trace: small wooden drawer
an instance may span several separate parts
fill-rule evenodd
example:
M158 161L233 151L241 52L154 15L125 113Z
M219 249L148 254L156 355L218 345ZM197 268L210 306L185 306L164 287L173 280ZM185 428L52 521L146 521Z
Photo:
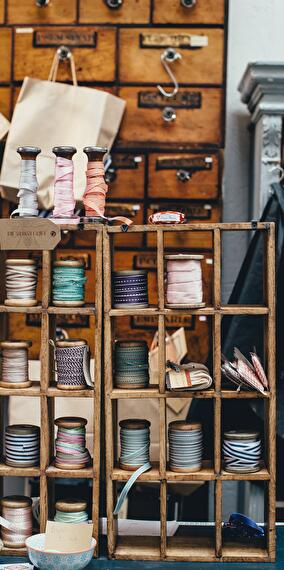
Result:
M154 10L153 19L154 23L163 24L206 24L223 25L225 17L225 0L197 0L194 2L184 0L155 0L154 5Z
M27 75L42 79L47 79L49 74L53 58L57 48L63 45L71 49L74 56L78 81L86 82L101 81L113 81L115 76L115 30L110 28L101 28L87 27L37 28L15 28L14 80L20 81ZM58 80L71 80L71 72L69 63L63 61L59 67Z
M10 119L11 111L11 89L8 87L0 87L0 113L1 113L8 119Z
M190 28L181 29L153 28L133 28L120 29L120 57L119 78L120 82L131 83L172 83L161 61L161 57L167 50L170 58L175 52L178 59L169 63L170 67L178 82L184 84L223 84L224 38L224 31L220 29ZM165 90L172 90L168 86Z
M155 87L148 88L125 87L119 89L119 94L126 102L126 108L118 138L123 143L130 143L131 141L147 143L157 142L195 144L204 144L221 145L223 138L222 116L223 112L223 90L219 88L190 89L182 88L174 99L169 100L160 94ZM165 120L169 115L173 116L176 113L176 119L172 121Z
M106 180L109 186L108 198L112 200L117 198L126 200L130 198L139 200L144 198L145 163L144 156L141 155L125 154L116 153L112 155L112 162L106 174Z
M220 205L199 203L183 203L172 202L170 203L156 202L154 203L150 203L147 212L147 218L154 212L166 210L174 210L184 212L188 221L192 224L209 223L213 223L221 221L221 209ZM170 248L207 250L213 248L213 239L212 232L206 231L198 231L194 232L185 232L169 233L165 234L164 242L164 246ZM151 247L155 246L155 236L149 232L147 235L147 246Z
M159 199L159 198L178 199L210 200L218 198L220 173L221 169L219 161L220 161L218 153L187 154L175 153L173 154L152 154L149 156L148 187L148 193L149 197Z
M5 0L0 0L0 22L1 24L4 23L5 13Z
M11 62L12 40L12 33L11 29L5 28L1 28L0 31L0 82L10 82L11 78Z
M92 2L89 0L80 0L80 14L79 19L80 23L95 24L141 24L148 23L150 18L150 0L122 0L121 4L118 0L97 0Z
M37 5L36 0L7 0L7 17L8 23L15 24L71 24L76 22L76 0L55 0L47 1L45 6L43 1L43 5Z

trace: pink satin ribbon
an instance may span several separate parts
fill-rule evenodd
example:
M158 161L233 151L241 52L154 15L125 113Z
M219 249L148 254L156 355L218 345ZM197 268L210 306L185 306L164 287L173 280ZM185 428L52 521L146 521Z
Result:
M168 304L197 304L202 303L203 296L202 277L202 273L200 261L196 260L172 260L167 262L167 290L166 295Z
M86 216L91 217L95 216L99 216L103 217L105 213L105 204L108 187L104 179L105 170L103 162L99 161L89 161L87 165L86 177L87 177L86 185L86 189L83 197L83 201L85 209Z
M56 217L68 218L73 216L76 202L75 202L73 181L74 171L74 165L72 160L61 157L56 157L55 171L54 194L54 205L53 216Z

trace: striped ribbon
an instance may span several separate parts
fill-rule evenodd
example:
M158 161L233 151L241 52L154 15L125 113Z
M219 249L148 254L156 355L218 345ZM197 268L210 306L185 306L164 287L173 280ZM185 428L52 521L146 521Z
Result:
M85 446L86 444L85 433L85 427L65 428L59 426L58 428L57 437L55 441L56 456L55 461L55 466L60 468L61 464L78 464L78 468L85 467L90 463L90 455Z
M246 472L247 471L258 471L261 467L261 458L262 448L260 439L255 441L231 440L224 439L223 446L223 450L224 466L225 470L240 471Z
M150 456L149 452L150 450L150 431L149 427L141 429L129 429L121 427L120 434L121 449L120 458L120 465L126 465L130 467L134 467L139 465L125 485L119 497L114 511L114 515L117 515L121 509L130 489L141 474L151 469Z

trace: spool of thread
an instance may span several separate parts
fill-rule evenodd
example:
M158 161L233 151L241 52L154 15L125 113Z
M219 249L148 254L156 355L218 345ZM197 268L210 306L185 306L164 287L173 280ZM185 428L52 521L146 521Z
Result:
M72 158L77 151L75 147L69 146L57 146L53 148L53 152L56 156L55 167L54 192L54 207L52 220L56 223L78 223L79 217L74 215L74 212L76 204L74 193L74 164Z
M113 272L113 304L114 308L130 308L135 307L144 308L148 307L148 289L147 270L125 270L121 271Z
M1 536L4 546L8 548L25 548L25 540L31 536L33 531L32 501L29 497L23 496L18 496L6 496L1 499L2 516L14 526L14 530L10 530L1 526Z
M120 421L120 467L123 469L130 471L134 471L123 488L119 497L114 511L114 515L118 514L127 496L129 491L139 476L143 473L151 469L150 456L150 422L143 419L130 419Z
M31 467L39 465L40 449L40 429L38 426L26 424L17 424L15 425L7 426L5 430L5 461L7 465L14 467Z
M86 279L85 274L84 261L67 259L69 260L63 260L55 261L53 265L53 304L56 306L79 307L84 305L85 285Z
M260 434L259 432L249 431L233 431L224 432L223 449L224 469L229 472L236 473L247 473L256 472L260 470L262 466L261 456L262 454L262 448Z
M28 350L32 345L32 341L10 340L0 342L0 344L2 351L2 372L0 384L1 387L10 389L19 388L26 388L32 385L32 383L29 379L28 358Z
M56 455L55 460L55 468L73 470L78 469L82 469L88 466L90 462L90 455L86 447L86 434L85 427L87 423L86 419L78 417L63 417L55 420L55 424L58 428L57 435L55 442Z
M203 438L202 431L202 427L200 423L191 423L177 420L170 423L168 431L169 445L169 467L171 471L183 473L184 472L195 472L201 470L202 466Z
M150 421L143 419L130 419L126 420L119 421L120 429L120 442L121 446L120 455L120 467L125 470L134 471L146 464L150 464Z
M174 254L165 256L167 271L166 307L171 308L197 308L205 306L203 299L202 274L201 261L205 256L200 255Z
M82 151L87 155L88 159L86 174L86 188L83 197L83 202L85 210L85 214L87 218L104 217L105 213L105 207L106 195L108 191L108 187L105 181L105 170L103 160L104 156L108 150L106 147L87 146Z
M72 499L66 499L62 500L58 500L55 505L56 511L54 521L62 523L78 524L83 523L88 523L87 502L82 500Z
M119 341L115 343L115 373L114 377L116 388L132 389L145 388L149 385L149 372L148 349L147 343L144 341Z
M26 259L8 259L5 261L6 271L6 300L4 301L5 305L18 307L23 306L36 306L37 304L36 296L37 278L37 265L34 260Z
M38 207L37 193L38 187L38 183L36 175L36 157L41 152L41 148L26 146L24 147L18 147L17 151L21 157L21 171L19 185L19 190L17 195L19 202L17 209L12 212L11 217L19 216L20 217L37 217L39 212Z
M87 342L82 339L66 339L55 342L55 355L57 378L57 388L64 390L81 390L86 388L86 375L90 376L89 367L89 348Z

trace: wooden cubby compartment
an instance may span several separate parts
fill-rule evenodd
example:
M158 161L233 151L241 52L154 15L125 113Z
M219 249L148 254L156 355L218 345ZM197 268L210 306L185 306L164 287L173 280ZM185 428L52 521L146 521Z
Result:
M120 227L105 227L104 232L104 344L105 396L106 468L108 535L108 553L110 558L187 561L267 562L275 560L275 229L274 224L260 222L256 224L248 223L185 224L174 226L153 225L131 226L128 234L152 234L156 247L157 264L158 304L147 308L112 309L112 273L116 257L114 237L121 233ZM160 490L160 537L137 537L117 536L117 517L113 515L116 498L117 482L126 482L132 474L118 467L117 441L118 437L117 405L120 398L133 399L145 399L145 418L147 419L147 399L156 398L159 403L159 461L152 464L152 469L140 476L138 482L157 482ZM192 315L204 315L212 319L212 370L214 385L209 391L175 393L165 391L165 317L177 312ZM214 269L213 274L213 302L201 309L185 309L173 310L164 307L164 264L165 234L177 234L183 238L195 231L195 236L204 231L212 232ZM221 388L221 318L227 315L262 315L264 320L266 369L269 381L269 391L264 394L249 391ZM203 468L199 472L187 474L174 473L167 469L167 433L166 400L177 396L187 398L212 398L214 431L212 455L212 464L203 463ZM141 390L116 389L113 384L113 346L115 338L115 321L122 316L153 315L157 318L159 338L159 385ZM265 468L254 474L232 474L222 470L221 450L222 430L221 426L222 406L229 399L237 399L239 407L246 398L262 398L264 403L266 440L265 451ZM230 305L221 303L221 236L228 231L262 232L264 240L264 303L260 305ZM260 547L252 542L245 547L236 543L222 543L222 482L227 480L250 480L263 481L267 486L267 492L265 529L266 533L265 543ZM170 482L213 481L215 502L213 534L210 540L201 534L189 540L187 536L167 538L167 488Z
M4 281L2 286L0 310L1 330L1 339L9 338L9 319L12 314L19 314L36 313L41 316L40 337L40 380L29 388L23 389L9 389L0 388L0 398L2 405L6 396L17 396L26 397L35 396L39 399L40 411L40 466L33 468L15 468L5 465L3 457L3 447L1 451L2 459L0 465L1 493L3 489L3 478L16 476L25 477L39 477L40 483L40 532L44 532L47 520L54 508L53 501L53 482L55 478L66 479L92 479L92 509L93 535L97 542L94 556L98 556L99 528L100 470L101 383L102 325L102 293L103 289L102 262L103 234L101 225L89 224L84 227L83 232L93 237L90 245L96 252L96 259L94 268L89 273L88 278L92 280L93 296L94 301L79 308L61 307L52 306L52 263L58 254L58 249L40 251L41 263L41 268L39 276L39 304L35 307L8 307L3 304L5 298ZM76 313L89 315L92 328L92 356L95 362L95 369L92 374L94 378L94 387L83 390L59 390L54 382L53 361L49 342L50 338L55 339L56 329L56 317L63 314L71 315ZM54 454L54 416L55 398L88 398L92 405L92 424L93 440L91 453L93 462L89 468L75 470L63 470L55 468L53 464ZM26 555L24 550L2 548L1 555ZM28 257L32 255L32 251L14 251L14 257ZM4 272L4 261L7 254L11 257L11 253L1 251L1 267ZM75 232L74 226L60 226L61 231ZM65 250L60 250L62 257ZM2 420L2 430L5 427ZM81 414L79 408L77 416ZM27 424L30 418L26 418Z

